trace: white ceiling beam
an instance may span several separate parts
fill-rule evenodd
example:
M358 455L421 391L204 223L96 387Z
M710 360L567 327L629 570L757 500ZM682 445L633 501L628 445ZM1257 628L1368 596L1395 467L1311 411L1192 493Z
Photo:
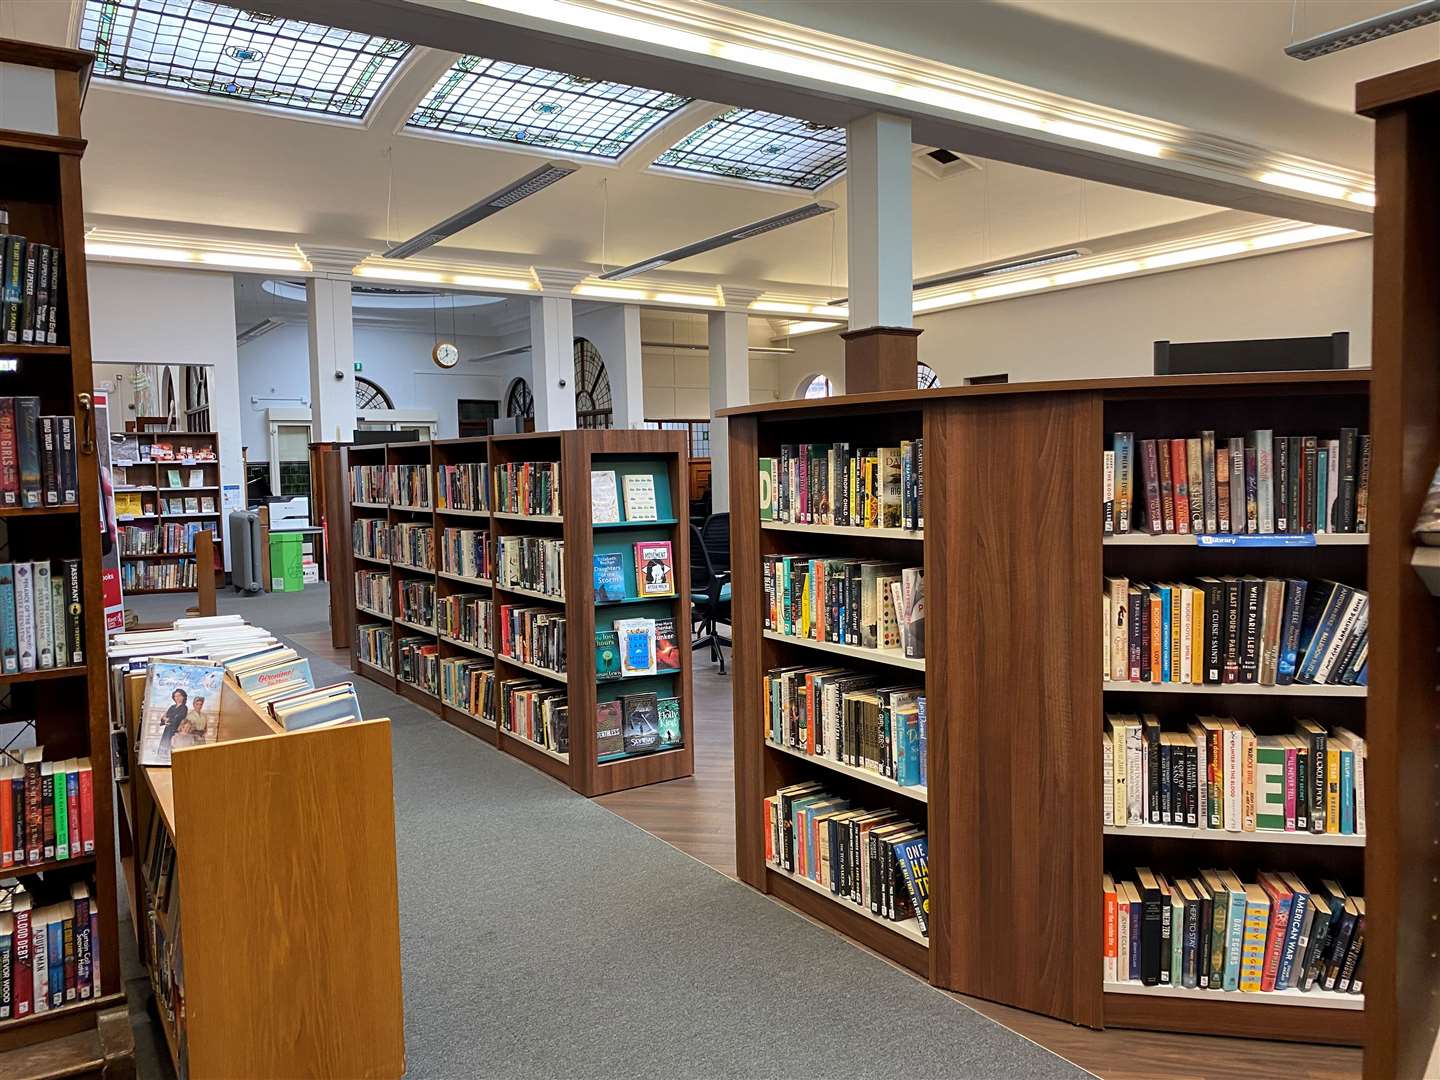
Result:
M414 50L402 65L388 80L370 110L368 125L374 131L400 133L420 102L462 54L441 49L423 47Z

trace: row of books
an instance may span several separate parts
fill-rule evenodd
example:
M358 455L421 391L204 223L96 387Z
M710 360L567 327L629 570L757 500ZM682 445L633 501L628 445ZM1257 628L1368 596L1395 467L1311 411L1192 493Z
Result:
M73 415L41 415L39 398L32 396L8 397L0 397L0 505L29 508L41 506L72 505L77 502L77 460L76 423Z
M1187 877L1169 876L1138 866L1130 879L1106 873L1103 880L1104 926L1103 964L1105 981L1247 993L1320 990L1358 994L1363 991L1364 897L1348 895L1334 880L1323 880L1314 891L1292 872L1260 871L1250 883L1228 869L1205 869Z
M921 659L925 657L923 568L872 560L823 558L807 555L767 555L762 558L765 628L785 634L820 641L879 649L901 649L906 658Z
M488 511L490 505L489 492L490 488L489 469L487 463L464 463L438 466L436 472L437 508L473 511Z
M384 504L389 503L389 484L387 467L383 465L357 465L351 467L352 501L361 503Z
M462 641L479 648L492 649L493 604L489 594L458 593L437 598L436 607L436 629L441 635Z
M1104 533L1253 534L1351 533L1367 531L1371 442L1355 428L1341 428L1338 438L1275 435L1272 429L1255 429L1243 436L1218 439L1212 429L1193 437L1142 439L1137 443L1133 432L1115 432L1111 450L1104 451Z
M651 675L678 672L681 667L681 654L675 619L671 618L652 619L644 617L613 620L609 629L597 629L595 633L596 679L601 682Z
M165 484L158 484L158 490L162 492L173 490L195 489L206 487L205 469L197 467L188 470L183 479L180 470L172 468L165 471Z
M614 760L619 757L678 749L684 742L680 700L676 697L659 697L655 692L640 692L597 702L595 719L596 751L598 761Z
M773 744L862 769L903 786L925 786L927 779L926 757L928 745L923 686L893 686L887 678L836 667L795 667L772 668L764 677L764 714L766 737Z
M828 888L834 896L863 907L886 921L899 922L915 919L922 934L928 935L929 899L927 834L923 823L912 822L893 809L866 809L826 791L820 783L810 782L784 786L765 799L766 857L769 863Z
M901 441L898 447L856 448L847 443L783 444L778 457L759 458L760 519L790 523L918 530L924 527L923 503L924 489L923 439Z
M386 673L393 673L393 655L394 633L391 624L371 623L363 623L356 626L356 637L358 654L361 661Z
M525 679L501 681L499 697L500 705L499 727L505 731L558 754L569 754L568 707L565 690L553 685Z
M560 481L560 462L520 462L494 466L491 470L494 478L495 495L492 506L495 512L516 514L553 516L563 514Z
M388 466L389 480L389 503L393 506L427 509L431 507L430 468L427 463L419 465L398 465Z
M355 597L357 605L373 613L388 616L391 612L391 577L387 571L357 570L355 574Z
M57 344L59 339L59 309L62 301L61 280L63 254L60 248L9 232L9 213L0 207L0 341L10 344Z
M442 572L480 579L491 579L493 575L492 547L489 541L489 534L482 530L455 528L445 528L441 534L439 552L440 568Z
M273 641L218 661L255 705L261 705L284 730L293 731L324 725L329 726L360 719L362 715L353 684L348 681L316 687L307 659L288 646Z
M45 760L43 745L0 756L0 809L0 866L9 868L77 858L94 853L93 771L89 757Z
M54 562L47 561L0 563L0 674L14 674L85 663L84 634L84 599L80 562L77 558Z
M1150 714L1107 714L1103 745L1104 821L1106 825L1159 824L1235 832L1304 832L1365 836L1365 740L1343 725L1326 726L1308 717L1296 720L1291 734L1257 735L1252 728L1225 717L1199 716L1182 731L1165 731L1158 718Z
M130 593L169 590L194 590L198 584L198 572L193 558L177 557L176 562L140 561L122 563L120 571L120 580L123 592Z
M447 657L439 660L439 696L442 702L471 716L492 724L495 722L495 673L492 663L472 657Z
M23 885L11 892L7 910L0 911L0 1020L20 1019L100 996L100 919L87 882L75 881L66 886L34 885L35 897ZM56 900L36 905L35 899L54 895Z
M506 658L563 674L566 667L565 617L551 608L502 604L498 616L499 644L498 653Z
M593 587L595 603L614 603L629 599L663 598L676 595L673 550L671 541L647 541L635 542L632 546L635 570L633 593L627 586L624 552L615 550L597 551L592 555Z
M435 626L435 605L436 591L434 583L426 580L401 577L397 584L398 611L396 615L399 619L422 626L431 627Z
M393 561L427 569L433 569L434 529L430 525L411 522L399 522L393 526L391 541L391 557Z
M565 589L564 572L564 540L533 536L502 536L498 538L495 564L497 585L503 588L519 588L541 593L563 602Z
M189 497L165 498L160 499L160 509L163 514L172 516L206 514L216 514L216 504L213 496L187 496Z
M439 666L439 653L438 646L433 638L425 636L403 636L396 641L397 666L396 675L399 680L419 688L433 695L438 694Z
M352 543L355 554L366 558L389 561L391 557L390 530L385 518L367 517L355 517L352 521Z
M215 447L209 442L173 442L168 440L142 441L141 437L133 433L124 433L116 436L112 457L112 465L122 467L159 463L177 462L181 464L214 464L218 461ZM181 432L170 432L175 439L210 440L213 436ZM172 473L171 486L179 486Z
M1368 594L1363 590L1328 580L1245 576L1202 576L1196 583L1134 583L1123 577L1108 577L1102 605L1105 628L1103 643L1105 678L1113 682L1287 685L1293 684L1366 685L1368 678Z
M161 815L153 814L146 847L142 879L146 886L143 915L149 961L148 967L156 1003L171 1028L177 1032L183 1061L183 1049L186 1044L184 992L184 970L179 918L180 913L179 890L175 888L176 854L174 839L164 826Z
M189 522L149 526L124 526L117 529L121 556L147 554L188 554L194 551L195 538L202 532L208 532L218 540L218 528L214 523Z
M592 524L617 524L623 521L639 523L658 520L657 476L650 473L628 473L623 478L623 519L621 513L620 490L617 486L617 473L613 470L591 470L591 500ZM664 480L667 489L669 480Z

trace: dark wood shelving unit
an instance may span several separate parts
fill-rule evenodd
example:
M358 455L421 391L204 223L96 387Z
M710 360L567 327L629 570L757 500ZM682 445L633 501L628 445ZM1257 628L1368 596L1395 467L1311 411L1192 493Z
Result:
M208 460L142 460L114 463L126 469L130 484L116 489L116 494L137 494L154 501L154 513L119 518L119 525L143 525L159 530L167 524L193 521L215 523L214 542L218 564L215 569L216 585L224 585L223 557L218 556L224 542L224 511L219 480L219 446L217 433L205 432L143 430L120 433L142 445L154 446L157 442L170 443L178 451L182 448L208 450L211 456ZM213 511L170 513L163 509L162 499L185 498L187 494L198 499L202 496L212 499ZM179 552L155 552L119 555L122 562L195 562L194 550ZM164 484L166 469L203 469L204 484L196 486ZM131 595L195 592L196 586L140 589L127 587L125 591ZM133 483L139 470L144 472L145 483Z

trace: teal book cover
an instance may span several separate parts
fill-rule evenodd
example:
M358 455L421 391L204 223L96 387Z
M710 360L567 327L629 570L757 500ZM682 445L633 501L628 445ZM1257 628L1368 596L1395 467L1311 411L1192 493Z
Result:
M677 747L683 743L683 731L681 722L680 703L678 697L659 699L657 707L659 738L662 747Z
M16 620L14 570L14 563L0 564L0 661L3 661L3 674L14 674L19 672L18 633Z
M609 681L618 679L622 677L618 634L613 631L597 631L595 635L595 668L597 681Z

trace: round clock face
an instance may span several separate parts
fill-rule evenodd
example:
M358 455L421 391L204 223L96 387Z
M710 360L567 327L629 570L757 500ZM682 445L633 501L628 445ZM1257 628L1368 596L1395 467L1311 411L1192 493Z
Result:
M446 342L436 344L432 352L432 356L435 363L442 368L453 368L459 361L459 351L456 345Z

